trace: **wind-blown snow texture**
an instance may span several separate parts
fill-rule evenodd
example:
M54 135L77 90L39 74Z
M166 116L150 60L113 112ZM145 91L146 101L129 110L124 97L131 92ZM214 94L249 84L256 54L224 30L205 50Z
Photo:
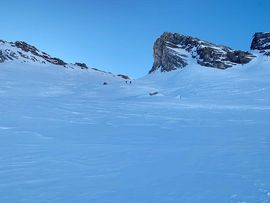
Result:
M247 65L225 70L206 68L194 64L187 68L166 73L157 72L127 84L121 78L108 74L91 70L67 69L52 65L35 65L12 62L0 64L0 203L90 203L121 203L214 202L270 202L270 80L269 58L260 56ZM149 96L149 92L160 92L154 96ZM102 85L105 81L109 85Z

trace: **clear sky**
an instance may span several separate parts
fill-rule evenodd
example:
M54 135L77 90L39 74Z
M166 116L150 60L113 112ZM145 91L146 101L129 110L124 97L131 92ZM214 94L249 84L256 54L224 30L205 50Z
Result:
M249 50L252 34L257 31L270 31L270 0L132 0L26 0L1 0L0 11L1 15L0 26L1 30L0 35L1 39L9 41L23 40L52 55L60 58L68 62L84 62L91 66L115 73L122 73L137 77L143 76L150 70L153 60L153 53L152 49L154 41L165 31L176 32L197 37L220 44L227 45L237 49Z

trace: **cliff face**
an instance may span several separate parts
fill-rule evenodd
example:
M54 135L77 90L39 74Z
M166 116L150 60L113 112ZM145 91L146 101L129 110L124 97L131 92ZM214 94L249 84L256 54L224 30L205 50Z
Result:
M267 56L270 56L270 32L259 32L254 34L251 46L251 50L257 50L261 53L262 53Z
M235 65L240 64L245 64L251 61L255 56L248 52L237 50L224 46L217 45L200 39L175 33L165 32L161 37L157 39L154 45L154 62L150 73L155 71L155 70L159 69L163 72L183 68L189 64L188 59L193 58L199 64L203 66L216 68L223 69L229 68Z

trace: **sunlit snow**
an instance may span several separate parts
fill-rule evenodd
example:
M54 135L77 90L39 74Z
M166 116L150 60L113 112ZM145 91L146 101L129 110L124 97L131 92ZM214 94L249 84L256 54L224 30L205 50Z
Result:
M225 70L221 70L193 65L180 70L164 73L157 72L126 84L124 80L112 75L91 70L70 69L51 65L37 65L11 62L0 64L0 203L134 203L221 202L270 202L270 63L268 57L258 57L249 64ZM151 97L150 92L159 92Z

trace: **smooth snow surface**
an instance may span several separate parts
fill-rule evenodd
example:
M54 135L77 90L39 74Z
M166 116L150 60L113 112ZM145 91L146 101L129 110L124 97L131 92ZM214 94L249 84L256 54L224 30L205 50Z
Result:
M249 65L223 70L201 67L196 65L168 73L155 73L134 81L127 85L124 80L109 74L88 70L67 69L57 66L23 64L11 62L0 65L0 203L7 203L173 203L188 202L225 203L232 202L239 203L270 202L270 64L267 58L254 59ZM160 92L154 96L148 96L153 92Z

